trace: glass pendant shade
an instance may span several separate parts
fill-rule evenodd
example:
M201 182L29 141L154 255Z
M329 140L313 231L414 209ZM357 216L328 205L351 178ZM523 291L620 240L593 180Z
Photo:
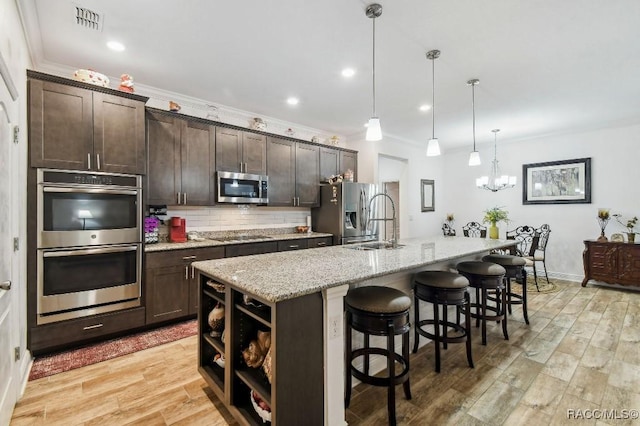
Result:
M439 143L437 138L433 138L429 140L426 153L426 156L430 157L433 156L438 156L441 154L440 149Z
M472 151L469 156L468 166L476 166L481 164L481 162L480 155L478 151Z
M382 139L382 133L379 118L375 117L371 117L367 125L366 138L367 141L378 141Z

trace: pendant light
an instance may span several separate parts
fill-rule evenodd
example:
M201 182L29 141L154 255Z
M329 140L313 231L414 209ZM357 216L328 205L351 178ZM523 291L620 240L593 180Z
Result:
M516 183L516 176L502 175L500 171L497 156L497 134L501 129L493 129L494 137L494 157L490 171L489 176L483 176L476 179L476 184L478 188L485 189L494 192L496 192L500 190L514 187Z
M438 140L435 136L435 60L439 57L441 52L438 50L432 50L426 53L426 58L432 61L432 137L429 141L427 147L426 156L440 156L440 149Z
M479 83L479 79L471 79L466 83L471 86L472 90L472 106L473 128L473 151L470 153L468 165L471 166L476 166L481 164L481 161L479 153L476 149L475 130L475 86Z
M372 69L373 85L372 97L373 99L373 112L372 116L369 120L367 128L366 137L366 141L378 141L382 139L382 133L379 119L376 114L375 78L375 21L382 13L382 5L374 3L369 5L366 10L366 16L373 20L373 65Z

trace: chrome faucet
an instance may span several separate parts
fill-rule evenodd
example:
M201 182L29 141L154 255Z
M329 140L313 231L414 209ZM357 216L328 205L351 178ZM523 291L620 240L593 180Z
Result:
M368 215L367 219L366 228L370 227L369 226L370 222L377 221L381 221L385 222L391 220L393 228L392 231L392 241L391 239L392 248L397 248L397 244L396 227L397 224L395 204L392 198L388 194L384 193L378 193L373 196L370 200L368 207ZM372 210L371 208L374 200L380 196L386 197L391 203L392 211L392 217L390 218L386 217L382 218L373 218L369 217L370 213Z

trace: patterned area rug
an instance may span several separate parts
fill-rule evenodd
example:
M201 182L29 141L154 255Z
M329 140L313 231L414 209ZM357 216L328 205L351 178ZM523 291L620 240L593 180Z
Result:
M539 293L552 293L557 292L561 289L556 281L550 279L548 284L546 278L538 276L538 281ZM538 288L537 288L532 274L527 274L527 290L529 294L534 293L538 293ZM521 293L521 285L512 285L512 292L519 294Z
M33 380L103 361L191 336L197 334L197 319L183 322L106 341L67 351L35 358L30 373L29 380Z

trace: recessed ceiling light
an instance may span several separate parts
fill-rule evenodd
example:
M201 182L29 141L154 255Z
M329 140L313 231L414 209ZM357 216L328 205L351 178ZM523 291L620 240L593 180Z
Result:
M353 77L355 74L355 70L351 68L346 68L342 70L342 76L348 78Z
M430 110L431 108L431 106L426 104L424 104L419 107L419 109L420 111L425 112Z
M299 103L299 99L294 97L289 97L286 102L290 105L297 105Z
M108 42L107 43L107 47L115 51L120 52L125 50L125 46L121 43L116 41L110 41Z

